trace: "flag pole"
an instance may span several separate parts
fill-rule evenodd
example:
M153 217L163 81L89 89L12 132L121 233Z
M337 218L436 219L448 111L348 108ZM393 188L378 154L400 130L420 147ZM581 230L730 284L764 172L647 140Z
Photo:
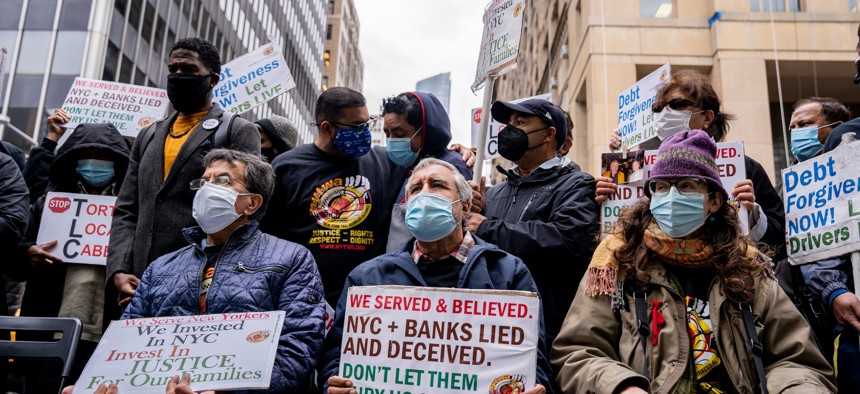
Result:
M473 180L480 182L483 172L484 158L486 154L487 135L491 116L490 111L495 81L497 76L492 74L487 76L484 86L484 95L481 116L481 121L479 127L475 165L473 173Z

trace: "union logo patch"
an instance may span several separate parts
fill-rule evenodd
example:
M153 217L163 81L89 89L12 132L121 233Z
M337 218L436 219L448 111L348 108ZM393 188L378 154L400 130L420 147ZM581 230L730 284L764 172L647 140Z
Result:
M368 179L360 175L344 178L335 178L325 182L315 189L309 209L310 213L319 225L325 228L339 230L352 228L363 222L368 216L371 210L372 198Z

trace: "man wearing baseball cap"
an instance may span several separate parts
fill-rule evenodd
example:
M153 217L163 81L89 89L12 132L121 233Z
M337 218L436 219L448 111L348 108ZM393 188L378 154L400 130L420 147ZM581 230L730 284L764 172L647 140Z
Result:
M516 104L498 101L492 105L491 112L494 120L508 124L499 134L499 152L505 158L514 162L515 166L508 170L496 168L507 177L506 181L486 191L485 204L482 214L472 213L467 221L467 230L523 260L534 277L544 305L547 343L551 343L557 334L573 299L578 282L583 276L595 248L599 228L598 205L594 202L595 182L593 177L581 171L579 165L556 156L570 133L565 112L547 100L533 99Z

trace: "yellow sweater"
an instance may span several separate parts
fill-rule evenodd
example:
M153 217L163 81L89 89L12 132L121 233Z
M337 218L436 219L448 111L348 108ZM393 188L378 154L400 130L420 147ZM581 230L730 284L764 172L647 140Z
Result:
M181 115L177 117L173 124L172 130L174 135L182 135L181 137L175 138L168 134L166 138L164 149L164 160L163 181L167 178L171 168L182 146L193 131L188 130L194 127L195 129L199 122L209 111L205 111L188 115Z

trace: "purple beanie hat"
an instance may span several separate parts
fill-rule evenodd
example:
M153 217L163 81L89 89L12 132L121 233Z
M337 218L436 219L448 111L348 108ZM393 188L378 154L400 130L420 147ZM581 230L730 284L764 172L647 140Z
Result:
M717 146L715 142L704 130L687 130L676 134L661 143L654 164L650 173L649 181L655 179L673 179L698 178L706 180L712 190L719 191L726 200L728 195L723 187L715 162ZM650 190L647 186L644 191L650 196Z

